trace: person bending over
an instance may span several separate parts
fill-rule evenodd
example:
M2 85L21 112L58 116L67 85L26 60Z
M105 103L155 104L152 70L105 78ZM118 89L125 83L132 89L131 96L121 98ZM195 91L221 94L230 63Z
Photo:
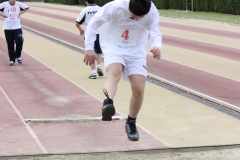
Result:
M98 32L97 32L101 27L100 35L101 47L104 54L104 64L106 69L107 75L104 85L104 98L102 112L102 120L111 121L115 111L113 100L116 92L118 83L122 74L124 79L130 81L132 94L129 106L129 112L125 127L127 134L129 140L135 141L139 140L139 135L136 126L136 119L141 108L144 96L144 91L147 73L147 68L146 59L148 35L149 33L149 42L153 58L158 60L160 59L162 44L162 35L159 30L159 13L155 5L149 0L117 0L106 4L93 16L88 25L85 35L85 45L86 47L84 61L87 65L93 64L96 58L94 50L93 51L95 38Z

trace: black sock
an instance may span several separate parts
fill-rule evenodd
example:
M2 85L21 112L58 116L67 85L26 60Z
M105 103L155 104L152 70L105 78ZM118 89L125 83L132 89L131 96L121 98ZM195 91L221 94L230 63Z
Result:
M136 122L136 118L133 118L129 116L128 115L127 122Z
M103 101L103 105L109 104L113 104L113 100L111 99L106 99Z

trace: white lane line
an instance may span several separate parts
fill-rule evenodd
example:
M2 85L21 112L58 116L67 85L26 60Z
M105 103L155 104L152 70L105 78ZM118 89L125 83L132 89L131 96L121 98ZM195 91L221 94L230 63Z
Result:
M25 119L25 122L28 123L54 123L69 122L82 122L97 121L102 121L102 117L88 117L84 118L51 118L35 119ZM113 116L112 119L113 121L122 120L127 120L122 116Z
M17 114L22 122L23 122L24 125L30 134L36 142L44 154L48 154L48 153L41 143L38 138L33 131L29 125L25 123L25 121L22 115L14 104L4 90L0 85L0 89L3 94L9 103Z

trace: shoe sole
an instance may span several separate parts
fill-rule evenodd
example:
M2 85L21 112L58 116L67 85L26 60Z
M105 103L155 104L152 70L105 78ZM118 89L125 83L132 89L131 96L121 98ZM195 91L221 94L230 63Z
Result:
M22 62L17 62L20 64L22 64Z
M103 76L103 72L101 71L97 71L97 72L99 76Z
M107 108L106 106L102 112L102 117L103 115L102 120L105 121L111 121L112 120L112 116L116 115L115 114L115 109L113 105L111 104L107 106Z
M87 77L90 79L96 79L96 77Z

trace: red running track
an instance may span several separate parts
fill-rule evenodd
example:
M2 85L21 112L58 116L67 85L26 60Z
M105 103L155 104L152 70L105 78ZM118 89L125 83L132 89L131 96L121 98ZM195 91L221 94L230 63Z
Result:
M28 55L23 52L23 65L16 64L12 67L8 66L7 46L4 39L0 37L0 86L18 110L24 119L34 118L82 117L90 117L101 116L101 109L102 103L97 100L80 88L70 82ZM124 130L125 121L111 122L101 122L78 123L30 124L30 127L47 153L52 154L84 153L95 152L121 151L138 150L170 148L138 127L140 135L140 141L133 143L127 140L126 134ZM40 154L44 153L37 144L14 109L3 95L3 93L0 89L0 156L29 155Z
M224 37L229 38L237 39L240 40L240 33L236 32L225 31L221 30L205 28L192 26L183 25L179 24L175 24L166 22L160 22L160 25L163 27L175 29L187 31L200 33L205 34L211 35ZM34 7L45 8L55 10L68 12L72 13L76 13L76 18L77 16L77 14L79 14L81 10L79 7L79 11L75 10L59 8L46 6L42 6L30 5Z
M155 75L168 80L184 86L191 89L226 102L240 107L240 82L236 81L216 75L199 70L195 69L179 64L169 61L163 59L159 61L153 60L152 56L147 55L148 67L148 72ZM84 40L79 35L46 25L28 20L22 18L22 24L28 27L36 30L42 32L51 36L75 45L79 45L84 48Z
M172 36L163 35L163 44L186 49L208 54L217 56L233 60L238 61L240 61L240 49L239 49L228 47L217 45L201 42L190 40L185 39L181 38L172 37ZM43 16L48 17L66 22L73 24L75 23L75 19L73 18L68 17L54 14L37 11L30 10L29 13L36 14L34 15L39 15Z

